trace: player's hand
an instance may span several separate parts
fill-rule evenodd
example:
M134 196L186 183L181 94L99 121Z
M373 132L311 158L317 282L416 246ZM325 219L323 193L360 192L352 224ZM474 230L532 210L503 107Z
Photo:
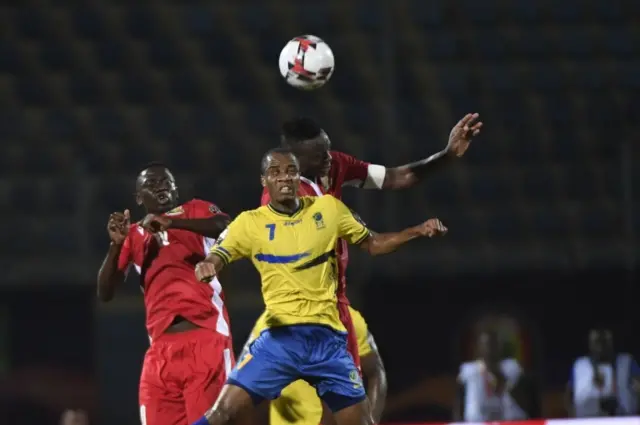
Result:
M123 212L115 212L111 214L109 218L107 227L108 233L110 238L113 243L119 245L123 244L128 234L130 225L130 213L128 209Z
M469 146L472 138L479 134L483 125L482 121L476 121L479 117L478 113L466 114L452 129L449 138L446 151L460 157L465 153Z
M204 261L196 264L195 271L196 277L199 281L207 283L211 281L215 277L217 273L215 267L211 262Z
M168 230L171 225L171 219L163 216L152 214L147 214L144 218L139 224L143 228L151 233L155 233Z
M431 238L431 237L444 235L449 231L438 218L432 218L418 226L422 236Z

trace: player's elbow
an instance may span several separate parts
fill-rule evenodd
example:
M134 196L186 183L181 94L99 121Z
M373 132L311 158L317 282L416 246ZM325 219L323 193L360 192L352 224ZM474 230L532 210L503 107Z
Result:
M372 233L369 237L360 244L360 248L367 252L369 255L374 256L381 255L385 253L384 246L376 235Z
M111 301L114 297L114 292L113 290L109 290L104 288L99 285L97 289L97 298L102 302L107 302Z

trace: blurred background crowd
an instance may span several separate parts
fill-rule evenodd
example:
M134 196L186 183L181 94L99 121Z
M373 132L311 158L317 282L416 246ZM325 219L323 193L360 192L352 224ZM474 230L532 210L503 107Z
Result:
M175 171L183 198L202 196L232 214L259 205L259 158L265 150L277 144L281 121L306 114L321 122L337 149L374 163L397 166L443 149L451 126L466 112L479 112L486 128L464 158L417 188L401 192L351 191L344 198L374 229L395 229L436 215L451 229L445 239L420 244L374 262L354 252L348 273L350 298L367 320L385 362L390 386L385 421L447 421L454 410L461 363L476 359L478 338L520 365L526 377L522 401L536 418L572 415L563 400L566 384L576 381L572 367L578 357L598 352L593 364L611 364L592 382L604 395L594 414L633 414L635 363L630 362L628 389L622 390L615 353L639 353L637 302L639 192L637 94L640 87L640 2L617 0L393 0L259 0L225 1L23 0L0 4L0 197L3 238L0 285L0 412L12 425L56 423L67 408L85 411L93 424L138 424L137 387L142 356L147 346L142 300L135 278L108 307L95 304L95 275L108 241L105 228L109 213L129 208L139 217L133 201L134 179L141 166L152 160L164 161ZM337 70L325 88L311 93L295 91L283 82L277 70L277 56L287 39L306 32L322 37L334 50ZM245 263L224 281L235 341L239 349L262 308L256 274ZM66 413L65 425L86 423L85 413Z

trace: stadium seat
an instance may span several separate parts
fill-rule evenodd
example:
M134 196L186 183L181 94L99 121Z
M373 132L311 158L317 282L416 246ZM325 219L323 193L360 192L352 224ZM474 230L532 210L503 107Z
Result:
M406 208L392 207L394 218L379 217L393 228L397 222L414 222L416 210L445 211L462 231L451 231L442 259L458 261L466 246L482 245L482 256L472 266L502 262L499 256L513 248L514 263L529 254L562 267L572 243L597 247L616 236L607 235L597 217L608 223L619 218L610 206L625 199L623 176L629 155L622 144L637 125L632 101L640 85L640 63L634 55L640 39L631 19L640 13L639 2L604 2L503 0L458 2L409 0L391 3L298 1L196 2L135 2L115 1L68 5L63 2L45 2L38 8L19 5L6 9L6 36L0 42L0 92L4 101L0 129L4 149L0 164L8 177L0 183L0 200L16 207L16 216L27 216L37 209L48 209L55 217L73 213L75 192L66 181L81 179L97 220L89 236L93 256L104 249L104 220L111 211L132 205L133 178L141 166L152 159L165 161L199 190L239 210L253 205L260 191L253 172L263 151L277 144L281 121L297 115L312 115L327 129L336 147L378 163L399 164L424 157L444 147L452 125L466 112L479 111L487 126L481 139L474 143L458 168L440 172L413 193L389 196ZM336 72L327 86L310 94L286 86L278 72L277 61L280 50L289 37L309 32L327 39L336 57ZM34 240L59 236L54 232L34 226ZM70 256L78 255L81 245L77 238L65 245ZM361 194L363 206L382 201L369 194ZM24 170L32 170L33 181L25 180ZM531 252L516 247L532 245ZM36 182L51 175L47 184Z

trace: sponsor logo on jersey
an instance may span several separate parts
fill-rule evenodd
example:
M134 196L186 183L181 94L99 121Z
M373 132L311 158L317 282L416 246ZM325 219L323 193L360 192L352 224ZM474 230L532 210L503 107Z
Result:
M164 214L166 216L174 216L184 214L184 208L181 206L179 206L169 211Z

